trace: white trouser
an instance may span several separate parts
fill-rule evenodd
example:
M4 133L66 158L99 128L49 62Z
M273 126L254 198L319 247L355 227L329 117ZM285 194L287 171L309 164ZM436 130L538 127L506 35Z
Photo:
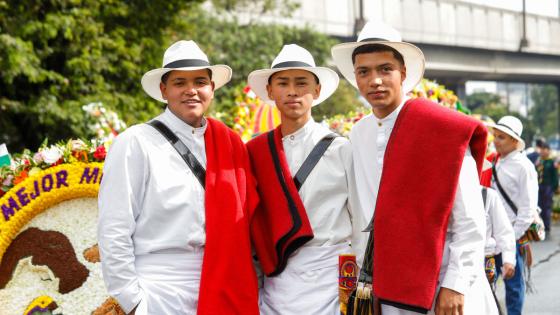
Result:
M484 274L480 274L476 279L464 296L464 304L463 315L497 315L498 311L488 282ZM382 305L382 315L418 315L418 313L400 309L386 305ZM435 314L434 311L435 304L437 300L437 294L434 300L434 304L428 314L429 315ZM440 288L438 287L438 293Z
M136 310L136 315L175 315L196 314L203 257L203 252L198 253L154 254L136 256L135 266L139 281L140 288L142 292L142 299Z
M273 277L265 277L263 287L260 291L260 311L262 315L336 315L340 314L338 286L338 258L340 254L352 253L351 247L347 243L329 246L302 247L290 257L286 268L280 275Z

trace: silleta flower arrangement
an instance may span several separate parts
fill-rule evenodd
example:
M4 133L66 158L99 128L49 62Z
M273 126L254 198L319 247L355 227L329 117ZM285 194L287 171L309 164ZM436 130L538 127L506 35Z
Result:
M96 236L98 211L97 206L97 196L102 176L103 162L112 140L124 125L107 133L96 133L100 138L89 141L75 139L50 145L46 141L36 153L28 150L11 157L10 165L0 167L0 314L124 314L115 300L108 296L103 282Z

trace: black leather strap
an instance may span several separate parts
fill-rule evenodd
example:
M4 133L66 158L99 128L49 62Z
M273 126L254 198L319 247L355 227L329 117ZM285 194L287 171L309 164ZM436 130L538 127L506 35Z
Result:
M203 188L205 188L205 170L200 163L184 143L163 123L157 120L153 120L146 123L153 127L161 133L172 145L181 156L198 180Z
M296 187L298 191L300 190L308 176L317 164L337 135L333 133L331 133L322 138L315 146L300 168L296 174L293 179Z
M517 206L513 203L509 196L505 191L501 185L498 178L497 173L495 166L495 163L493 163L492 168L492 172L499 191L515 214L517 217L518 210Z

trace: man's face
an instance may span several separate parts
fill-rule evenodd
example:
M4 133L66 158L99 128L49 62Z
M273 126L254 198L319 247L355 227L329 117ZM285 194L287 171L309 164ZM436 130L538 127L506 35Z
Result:
M402 100L402 83L406 77L406 69L394 56L392 52L388 51L384 52L376 52L359 54L355 56L354 69L356 81L361 95L366 99L371 106L376 117L381 118L385 117L395 110L400 104Z
M550 154L550 149L548 148L543 148L545 147L541 148L540 153L541 158L546 159L548 159Z
M275 101L277 107L281 113L283 118L292 119L296 120L305 116L310 116L310 113L313 101L319 97L321 86L317 83L313 74L308 71L296 69L275 72L271 77L270 84L266 86L269 98Z
M169 109L179 118L188 124L194 127L200 127L203 115L210 105L214 95L214 84L211 80L207 69L190 71L171 71L167 79L166 83L160 83L160 88L163 98L167 100Z
M495 129L493 130L494 138L494 143L496 150L501 156L505 156L516 149L518 141L506 133L499 130L500 129Z

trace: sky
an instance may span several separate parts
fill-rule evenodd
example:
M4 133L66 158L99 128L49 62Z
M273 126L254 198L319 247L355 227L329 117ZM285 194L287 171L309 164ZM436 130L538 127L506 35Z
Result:
M559 7L559 0L526 0L526 8L527 12L535 14L548 16L559 17L560 12ZM489 6L506 9L517 11L522 11L523 0L459 0L465 2L481 4L487 6Z

